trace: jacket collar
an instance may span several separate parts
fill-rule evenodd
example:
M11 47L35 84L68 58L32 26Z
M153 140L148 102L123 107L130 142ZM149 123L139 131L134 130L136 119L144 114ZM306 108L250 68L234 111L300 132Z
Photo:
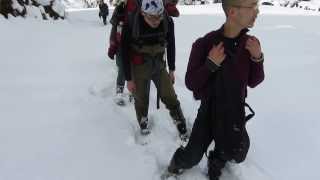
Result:
M219 36L224 37L224 23L217 31L217 32ZM250 31L248 28L245 28L241 30L239 36L241 40L241 36L242 37Z

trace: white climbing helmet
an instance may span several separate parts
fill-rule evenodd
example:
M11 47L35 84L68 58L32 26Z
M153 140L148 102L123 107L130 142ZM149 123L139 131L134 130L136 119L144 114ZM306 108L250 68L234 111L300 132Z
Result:
M152 15L162 15L164 11L164 6L162 0L142 0L141 7L141 11L147 14Z

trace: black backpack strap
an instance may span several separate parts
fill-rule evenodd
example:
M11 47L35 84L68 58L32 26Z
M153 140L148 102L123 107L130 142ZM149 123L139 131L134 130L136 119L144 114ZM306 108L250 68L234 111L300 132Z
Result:
M121 4L117 4L117 6L116 6L110 19L110 23L114 26L117 26L120 20L119 21L119 17L126 15L124 14L125 12L125 4L123 3L119 3Z
M255 112L253 110L249 105L250 104L245 103L244 106L248 108L250 110L250 114L249 114L245 116L245 120L246 122L255 116Z
M157 60L155 61L156 65L156 72L157 70L156 75L156 80L155 80L158 86L157 89L157 97L156 101L157 109L160 109L160 95L161 91L160 93L161 86L160 79L161 81L160 76L160 60Z
M129 29L131 30L131 34L133 38L134 39L138 39L138 38L140 34L140 20L139 18L141 10L140 11L141 5L141 0L131 0L134 1L136 8L132 11L127 12L128 14L128 21Z

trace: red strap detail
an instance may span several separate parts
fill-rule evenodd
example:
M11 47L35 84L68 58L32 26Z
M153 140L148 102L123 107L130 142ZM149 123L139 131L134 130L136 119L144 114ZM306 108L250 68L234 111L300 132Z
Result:
M136 0L127 0L127 12L132 12L136 10L137 6L136 7L136 2L133 2Z
M131 56L131 62L136 65L139 65L144 63L143 56L138 54L135 54Z

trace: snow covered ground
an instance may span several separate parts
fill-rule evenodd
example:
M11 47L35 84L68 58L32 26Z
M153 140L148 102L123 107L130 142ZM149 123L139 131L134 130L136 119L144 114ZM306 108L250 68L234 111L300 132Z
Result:
M0 16L0 176L0 180L120 180L128 179L138 180L159 180L160 173L168 163L173 153L178 146L177 133L167 112L162 104L160 111L156 109L156 91L152 88L149 114L154 124L149 145L141 146L136 136L137 126L133 106L119 107L115 105L113 100L116 71L116 64L108 59L105 52L110 26L104 27L98 17L97 9L69 12L67 21L43 21L31 19L12 18L8 21ZM320 178L318 167L320 159L319 117L320 86L319 81L320 73L319 69L320 63L319 48L320 34L319 15L310 15L309 11L299 11L274 7L262 7L256 26L250 33L260 38L265 55L265 67L266 79L258 88L249 91L248 101L256 111L256 116L248 125L252 144L247 160L238 166L229 165L224 171L221 180L299 180L303 179L316 180ZM191 92L187 90L184 84L184 77L191 45L195 39L214 29L219 28L224 19L221 9L213 5L209 6L180 7L182 15L176 19L177 66L175 87L189 124L193 123L197 111L198 103L193 100ZM206 162L205 157L200 164L182 175L183 180L205 180Z

